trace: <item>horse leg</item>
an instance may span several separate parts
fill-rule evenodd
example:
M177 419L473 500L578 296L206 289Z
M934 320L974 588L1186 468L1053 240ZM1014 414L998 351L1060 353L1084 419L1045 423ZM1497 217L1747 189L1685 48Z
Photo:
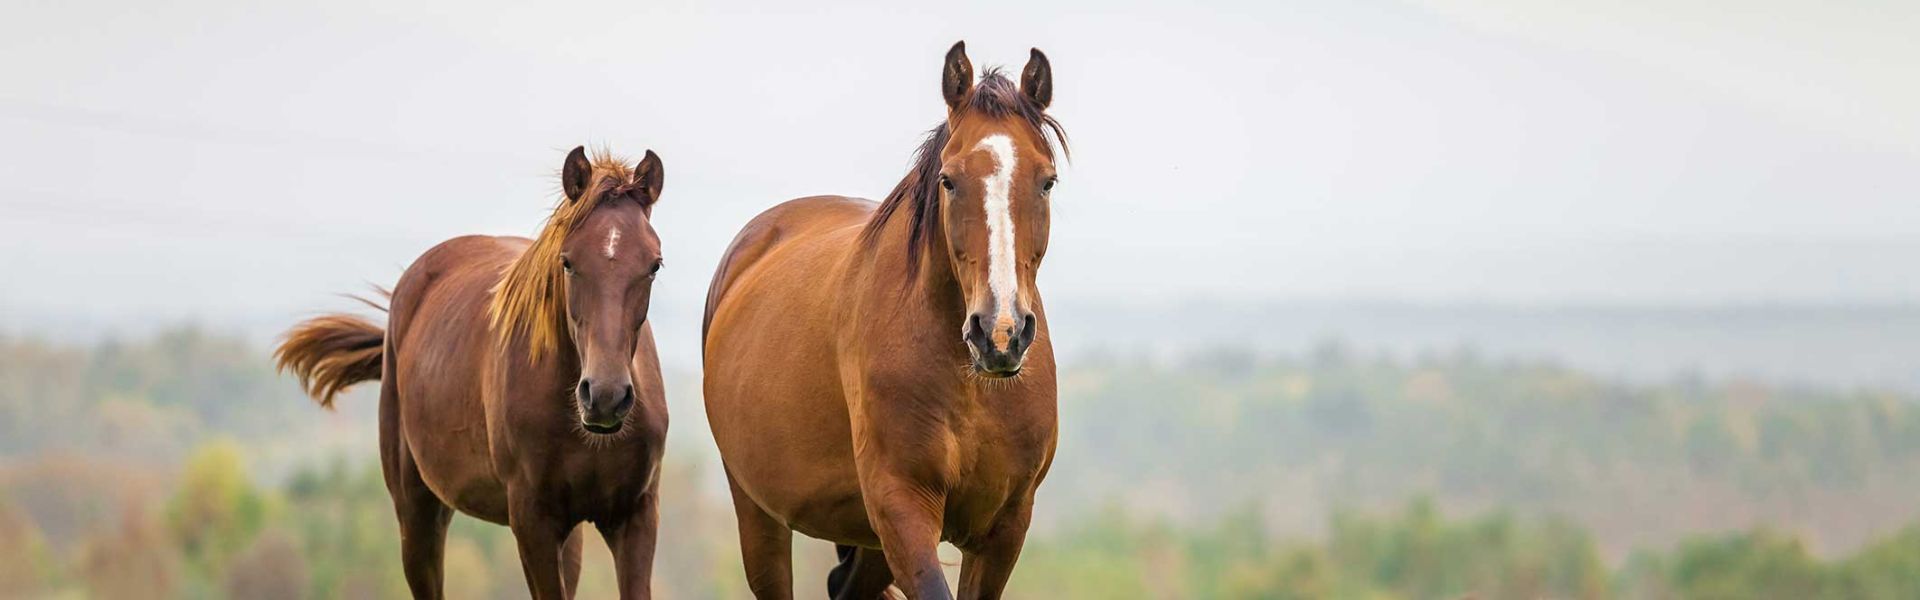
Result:
M734 481L729 472L728 480L736 513L742 556L749 588L758 600L792 599L791 529L761 509Z
M964 600L999 599L1002 595L1024 544L1025 535L1030 523L1032 503L1030 499L1010 508L1011 514L1003 516L983 542L963 549L963 556L959 597Z
M940 540L945 499L943 493L910 483L903 479L876 473L877 477L863 477L863 489L870 519L880 539L893 579L912 600L939 600L953 598L936 551Z
M828 574L828 592L831 600L869 600L882 597L892 582L892 575L886 563L884 553L879 550L847 545L835 545L840 561Z
M560 560L563 580L567 599L576 597L582 568L582 559L585 525L583 524L574 528L567 538L562 548Z
M625 521L600 528L607 539L613 554L620 596L623 600L646 599L651 598L651 575L657 540L658 513L656 492L649 492L642 496L640 508Z
M401 534L402 568L412 595L417 599L438 599L443 597L443 560L445 536L453 510L439 499L425 483L399 428L397 397L389 384L383 384L380 425L383 473L394 507Z
M567 592L562 573L562 549L574 525L545 514L530 500L513 498L510 490L509 507L509 527L515 537L525 577L531 597L537 600L566 600Z
M403 571L413 596L418 599L437 599L442 597L444 542L453 511L421 484L418 493L408 493L396 498L396 512L400 522Z

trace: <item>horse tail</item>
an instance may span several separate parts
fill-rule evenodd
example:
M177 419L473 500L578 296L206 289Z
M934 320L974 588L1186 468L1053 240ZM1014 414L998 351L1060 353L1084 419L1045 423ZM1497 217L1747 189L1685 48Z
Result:
M333 399L340 392L357 383L377 380L381 378L385 335L381 327L363 318L344 314L329 314L303 321L290 330L274 353L277 369L281 371L291 370L298 379L303 391L325 408L332 408Z

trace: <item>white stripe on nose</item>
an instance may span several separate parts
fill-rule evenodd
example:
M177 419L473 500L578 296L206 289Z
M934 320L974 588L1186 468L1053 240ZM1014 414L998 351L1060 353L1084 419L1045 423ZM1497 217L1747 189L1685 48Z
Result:
M996 349L1006 347L1014 321L1014 300L1017 293L1015 230L1010 209L1012 180L1017 164L1012 141L1007 135L1001 134L985 137L975 148L988 150L996 162L994 172L982 178L985 189L984 207L989 236L989 289L993 296L995 317L990 338Z

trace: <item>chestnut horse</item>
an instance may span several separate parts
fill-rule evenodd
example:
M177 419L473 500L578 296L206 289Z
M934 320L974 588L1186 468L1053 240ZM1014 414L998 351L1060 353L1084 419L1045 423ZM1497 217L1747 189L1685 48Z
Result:
M882 203L832 196L802 198L777 205L746 224L724 256L708 292L705 329L705 403L732 490L748 584L759 599L791 597L791 531L837 543L842 562L829 575L829 594L836 598L874 598L894 585L917 599L952 598L936 549L949 540L964 553L959 592L965 598L999 598L1023 546L1035 493L1054 456L1057 422L1054 359L1035 275L1048 244L1050 191L1056 179L1050 134L1066 145L1058 124L1044 113L1052 94L1049 60L1034 49L1018 86L991 70L977 83L961 42L947 53L941 81L948 115L919 149L914 166Z
M534 599L567 599L577 587L582 546L577 524L589 520L601 530L614 555L622 598L648 598L657 524L658 470L668 423L657 353L647 314L654 276L662 264L660 244L649 217L663 185L663 166L651 150L634 169L576 147L566 158L561 176L564 197L537 238L468 236L451 239L427 251L407 269L391 293L387 329L348 315L326 315L293 327L275 354L281 368L293 370L309 394L329 408L336 393L360 381L381 380L379 415L382 466L400 525L404 574L415 598L441 598L444 538L454 510L512 528L526 579Z

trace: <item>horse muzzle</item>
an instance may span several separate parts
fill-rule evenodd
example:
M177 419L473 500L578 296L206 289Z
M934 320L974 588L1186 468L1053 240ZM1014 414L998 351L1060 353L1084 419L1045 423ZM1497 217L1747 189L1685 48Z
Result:
M984 376L996 378L1006 378L1018 375L1023 365L1026 351L1031 347L1036 328L1034 316L1030 311L1017 311L1017 318L995 319L993 315L977 312L970 315L963 326L963 339L970 353L975 371Z
M634 403L634 391L631 383L607 384L597 384L589 379L581 379L576 390L576 399L579 404L579 415L582 425L587 431L597 434L612 434L620 430Z

